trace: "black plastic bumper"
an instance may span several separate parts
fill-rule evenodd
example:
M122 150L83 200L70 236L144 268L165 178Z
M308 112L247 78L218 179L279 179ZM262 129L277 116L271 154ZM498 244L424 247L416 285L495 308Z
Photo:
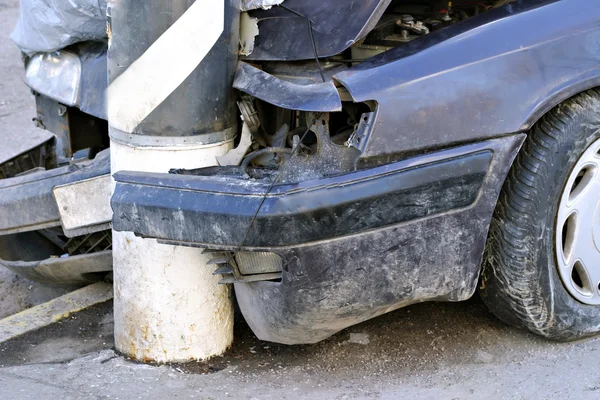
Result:
M346 327L411 303L429 300L459 301L470 297L474 291L490 219L500 188L525 135L515 135L503 138L446 150L375 168L298 184L275 185L261 205L268 184L219 176L203 176L121 172L115 175L117 186L112 200L114 229L174 243L235 250L239 248L257 208L261 207L245 241L244 250L267 250L279 254L283 260L282 282L237 283L235 287L238 301L245 318L260 339L290 344L317 342Z
M474 202L479 192L492 158L492 151L473 145L469 154L462 151L436 154L423 159L424 163L418 167L411 166L409 162L402 162L334 177L292 184L274 186L257 214L244 242L244 247L265 247L269 248L302 244L344 236L468 206ZM254 216L270 184L215 176L198 176L133 172L119 172L115 176L118 185L112 201L115 230L131 230L144 236L182 243L194 243L213 248L239 248Z
M0 180L0 235L24 232L56 226L60 226L60 216L51 190L56 186L79 181L111 173L110 166L109 152L105 151L97 155L96 159L76 164L8 179Z

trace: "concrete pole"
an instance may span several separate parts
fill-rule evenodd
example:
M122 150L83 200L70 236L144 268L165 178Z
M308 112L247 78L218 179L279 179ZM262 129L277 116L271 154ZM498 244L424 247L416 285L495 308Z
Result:
M236 129L235 95L231 88L237 53L239 13L233 0L111 0L109 4L109 82L108 97L109 131L111 138L111 169L113 173L122 170L165 172L172 168L197 168L216 164L216 157L224 154L232 148ZM216 284L220 280L212 275L213 269L206 265L208 258L198 249L158 244L155 240L137 238L132 233L113 232L113 243L115 344L118 351L137 360L148 362L176 362L207 358L223 353L233 341L233 307L230 287Z

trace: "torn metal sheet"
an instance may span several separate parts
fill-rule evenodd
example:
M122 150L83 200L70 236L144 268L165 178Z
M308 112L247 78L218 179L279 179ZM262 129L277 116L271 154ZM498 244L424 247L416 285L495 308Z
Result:
M110 228L110 222L112 218L112 211L110 207L111 187L111 178L109 173L101 176L74 182L65 185L55 186L53 189L53 195L58 207L61 222L64 232L67 237L73 237L108 229Z
M338 111L342 111L342 105L339 93L333 81L329 81L315 84L303 85L284 80L263 71L247 63L240 61L236 73L233 85L234 88L279 107L303 111L313 111L317 112Z
M284 0L241 0L240 9L242 11L247 11L255 9L261 8L265 10L269 9L274 6L283 3Z

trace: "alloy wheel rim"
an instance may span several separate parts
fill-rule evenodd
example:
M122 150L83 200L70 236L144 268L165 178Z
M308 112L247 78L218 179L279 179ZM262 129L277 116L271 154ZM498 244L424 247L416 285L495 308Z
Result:
M561 279L568 292L576 299L584 304L595 305L600 305L600 140L596 140L581 156L570 174L562 194L558 210L555 240L557 264Z

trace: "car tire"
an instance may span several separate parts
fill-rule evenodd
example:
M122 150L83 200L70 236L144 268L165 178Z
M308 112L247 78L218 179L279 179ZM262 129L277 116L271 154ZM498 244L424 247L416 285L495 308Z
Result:
M589 90L564 102L550 111L531 129L502 189L490 228L479 289L482 298L490 310L503 321L529 330L545 337L563 341L577 339L600 332L600 90Z

